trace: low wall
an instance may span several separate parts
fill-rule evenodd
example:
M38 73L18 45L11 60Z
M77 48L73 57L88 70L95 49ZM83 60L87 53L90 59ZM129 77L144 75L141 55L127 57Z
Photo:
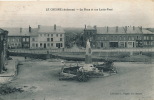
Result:
M151 61L152 58L154 58L154 52L142 52L142 55L146 56L146 58L143 57L139 58L131 58L131 56L141 55L140 54L140 52L132 52L134 53L126 52L109 52L111 53L103 52L93 52L92 55L92 60L95 61L103 61L107 59L114 60L114 61L129 62L146 62ZM28 57L36 59L49 59L51 58L58 59L58 58L67 60L72 61L85 61L85 52L63 52L48 54L40 54L24 53L14 52L10 52L10 55L13 56L17 56Z

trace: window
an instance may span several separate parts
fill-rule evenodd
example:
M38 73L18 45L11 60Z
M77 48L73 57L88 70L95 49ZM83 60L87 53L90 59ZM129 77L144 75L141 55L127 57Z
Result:
M53 43L51 43L51 46L53 46Z
M153 40L153 37L151 35L151 40Z
M36 42L36 47L38 47L38 44Z
M51 37L53 37L53 34L51 34Z
M122 37L120 36L119 40L122 40Z
M147 42L144 42L145 45L147 45Z
M50 47L50 43L47 43L47 46Z
M46 35L47 34L44 34L44 38Z
M123 39L126 40L126 37L124 35Z
M50 38L47 38L47 41L50 41Z
M62 41L62 38L60 38L60 41Z
M142 39L140 35L138 38L140 41Z
M144 40L146 40L146 36L144 36Z
M51 41L53 41L53 38L51 38Z
M62 37L62 34L60 34L60 37Z
M61 48L63 45L61 42L60 44Z
M59 47L59 43L56 43L56 47Z
M105 39L103 38L105 37L101 37L101 40Z
M113 40L113 36L111 36L111 40Z
M49 33L48 36L49 38Z
M29 39L29 38L27 38L26 40L28 43Z
M117 38L117 36L115 36L115 41Z
M32 41L35 41L35 38L32 38Z
M32 47L35 47L35 44L33 42Z
M42 47L42 43L40 43L40 47Z
M55 35L58 37L58 34Z
M25 38L23 38L24 43L25 42ZM14 39L13 40L14 42Z
M104 37L104 40L106 40L106 37Z
M152 42L150 42L151 44L149 45L152 45Z
M132 37L128 36L128 40L131 40L131 38Z
M103 43L101 43L101 47L103 47Z

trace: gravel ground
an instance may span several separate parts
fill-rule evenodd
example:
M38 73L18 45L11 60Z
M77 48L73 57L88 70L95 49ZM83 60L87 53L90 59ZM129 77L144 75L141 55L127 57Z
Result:
M118 70L118 74L111 76L103 78L91 78L88 82L68 81L59 81L57 72L58 73L62 65L60 61L53 61L55 62L49 61L34 61L36 60L32 61L23 62L23 65L20 65L18 75L15 80L14 80L8 85L18 88L22 88L23 92L22 93L18 92L12 93L5 95L0 95L0 100L154 100L154 73L153 75L154 69L153 64L136 63L132 63L116 62L115 65L116 66Z

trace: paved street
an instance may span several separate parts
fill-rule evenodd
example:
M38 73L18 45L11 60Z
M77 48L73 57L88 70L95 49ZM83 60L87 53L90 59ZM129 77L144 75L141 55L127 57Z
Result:
M19 73L15 80L14 80L8 85L13 86L14 86L18 88L22 88L25 92L19 93L18 92L0 96L0 100L153 100L154 96L154 91L153 93L154 87L154 74L153 76L154 69L153 64L136 63L124 62L118 63L120 62L115 63L115 65L118 69L118 74L116 75L111 76L103 78L93 78L88 81L89 82L67 81L59 81L57 72L58 73L62 65L60 60L48 61L38 60L35 60L31 61L23 62L23 65L20 65L19 72Z

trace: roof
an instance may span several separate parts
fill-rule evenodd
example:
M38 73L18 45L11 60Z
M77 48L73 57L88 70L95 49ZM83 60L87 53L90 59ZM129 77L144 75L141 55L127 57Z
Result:
M152 34L154 33L146 29L139 27L134 27L136 26L131 27L129 26L125 27L121 27L115 26L117 27L96 27L97 33L98 34ZM95 29L91 27L90 27L85 29L88 30Z
M65 33L62 27L60 26L44 26L40 25L40 27L38 31L40 33ZM53 28L56 27L56 29Z
M9 34L9 36L37 36L39 32L40 33L65 33L62 27L58 26L57 25L55 30L54 27L56 26L44 26L38 25L41 27L37 28L31 28L31 32L29 32L29 28L23 28L17 27L9 28L5 28L3 29L8 30Z
M139 27L127 27L127 33L136 34L134 33L138 34L136 33L142 33L141 28Z
M97 27L97 34L125 34L125 31L123 27Z
M154 34L154 33L146 29L142 29L143 34Z
M0 28L0 34L3 34L7 32L7 31Z
M38 28L32 28L31 31L30 36L37 36L38 34Z
M8 36L29 36L30 35L29 30L29 28L23 28L16 27L12 28L3 28L9 32Z

